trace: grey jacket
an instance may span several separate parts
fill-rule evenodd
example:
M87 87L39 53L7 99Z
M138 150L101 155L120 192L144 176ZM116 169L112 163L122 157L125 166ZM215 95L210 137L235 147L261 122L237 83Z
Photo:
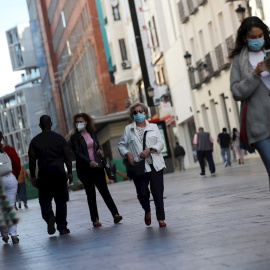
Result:
M241 107L241 115L243 106L245 100L249 98L247 107L246 122L246 131L247 137L249 144L257 142L267 138L270 136L270 92L259 76L254 73L254 70L249 61L248 48L244 47L240 54L235 56L232 63L230 78L230 87L233 94L234 100L242 102Z

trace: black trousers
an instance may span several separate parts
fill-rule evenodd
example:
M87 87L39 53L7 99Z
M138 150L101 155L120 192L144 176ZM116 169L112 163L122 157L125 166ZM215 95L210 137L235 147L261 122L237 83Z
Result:
M147 214L150 210L150 199L149 182L150 184L150 188L154 201L156 209L156 214L157 220L165 220L164 204L163 197L164 187L163 174L163 170L156 172L153 166L151 164L151 167L152 171L141 176L135 177L133 178L137 193L137 197L141 205L145 212Z
M92 222L94 222L99 218L96 199L96 192L95 188L96 186L101 195L104 201L111 213L113 217L117 214L119 214L116 206L108 189L108 187L106 181L104 169L98 168L88 168L88 169L80 179L82 182L84 186L86 192L90 214Z
M209 169L211 173L215 173L215 166L212 154L212 151L197 151L197 156L200 166L201 170L201 174L204 175L205 175L205 167L204 158L206 158L209 166Z
M56 220L57 228L60 231L66 228L67 224L67 206L66 202L68 201L68 196L67 183L64 178L61 182L58 177L58 179L50 179L50 181L43 179L39 179L38 181L39 201L41 209L42 216L44 220L48 223L48 221L51 216L55 216ZM52 199L54 199L56 206L56 213L54 214L52 207Z

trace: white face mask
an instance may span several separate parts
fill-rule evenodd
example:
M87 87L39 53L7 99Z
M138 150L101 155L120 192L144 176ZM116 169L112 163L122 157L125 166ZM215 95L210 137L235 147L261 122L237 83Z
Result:
M76 128L77 126L78 131L82 131L85 127L85 123L76 123Z

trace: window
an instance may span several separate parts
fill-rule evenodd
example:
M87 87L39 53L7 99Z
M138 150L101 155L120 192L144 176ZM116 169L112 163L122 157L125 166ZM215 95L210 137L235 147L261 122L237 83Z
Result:
M114 7L112 7L113 11L113 16L115 21L120 20L120 16L119 9L118 5Z
M124 39L120 39L119 42L120 49L122 58L123 62L124 61L128 59L127 56L126 48Z
M153 15L152 18L152 19L154 31L156 42L156 46L159 46L159 40L157 31L156 26L155 19Z
M10 121L11 119L10 123L11 131L15 131L17 128L16 119L15 119L16 117L14 109L12 109L9 111L10 117Z
M150 21L148 22L150 34L153 50L155 51L155 46L156 48L155 43L155 42L152 30L151 23Z
M9 125L8 116L6 111L5 111L2 116L3 116L3 124L5 129L5 133L9 133L10 132Z
M12 32L9 32L8 35L9 39L9 43L12 44L13 44L13 39Z
M184 7L184 5L183 0L180 0L178 3L178 9L181 22L184 23L188 21L189 19L189 18L186 14Z
M22 53L21 49L20 44L17 44L14 46L17 59L17 63L19 67L23 66L24 65L23 56L22 58Z

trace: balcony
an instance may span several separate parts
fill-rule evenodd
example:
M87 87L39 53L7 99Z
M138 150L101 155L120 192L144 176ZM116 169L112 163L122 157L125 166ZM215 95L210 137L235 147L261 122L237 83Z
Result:
M122 84L130 82L132 79L133 81L133 71L131 67L130 63L127 59L126 61L118 63L118 64L114 66L114 70L115 70L114 74L115 84Z
M189 70L189 78L192 89L199 89L203 83L208 83L212 77L219 76L222 70L227 70L230 66L229 57L228 59L230 49L233 49L234 41L233 36L229 36L231 37L227 38L225 43L222 43L217 46L214 51L209 52L205 55L204 60L202 59L196 62L196 67L193 71Z

